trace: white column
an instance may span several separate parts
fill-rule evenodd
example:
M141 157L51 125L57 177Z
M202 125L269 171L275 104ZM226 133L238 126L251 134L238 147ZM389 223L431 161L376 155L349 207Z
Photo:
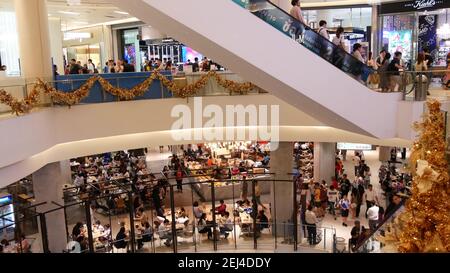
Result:
M382 162L386 162L390 160L390 153L392 148L390 147L380 146L379 149L379 161Z
M64 75L64 70L63 38L63 34L61 30L61 18L51 17L49 20L50 41L51 47L51 56L53 60L53 64L57 65L58 70L57 70L60 75Z
M277 235L282 236L286 232L291 231L288 227L283 225L284 221L287 224L289 220L292 225L294 212L293 209L293 183L285 182L279 182L275 181L271 186L272 213L272 217L276 217L277 227ZM293 143L287 142L280 142L277 151L271 151L270 158L270 172L275 174L275 180L292 180L292 175L288 175L288 173L292 173L293 169ZM273 227L272 230L276 230Z
M62 178L63 181L61 182L64 184L72 184L72 175L70 163L70 160L65 160L60 162L60 166Z
M47 204L39 207L38 212L42 213L59 207L51 203L53 202L63 205L63 185L65 180L61 171L62 165L58 162L49 164L39 170L33 174L33 186L36 203L47 202ZM64 215L64 211L61 209L46 215L46 222L49 250L53 253L60 253L65 249L67 241Z
M331 181L331 177L335 176L335 169L336 147L336 143L314 143L314 180L319 183L323 180L327 181L328 185Z
M48 15L46 4L46 0L14 0L16 15L20 52L20 62L22 74L28 82L34 82L38 76L39 77L49 80L52 76L52 72L50 48L50 41Z
M113 59L114 59L113 46L113 42L112 31L111 26L103 26L102 30L103 34L103 38L100 47L102 51L101 52L101 59L102 63L100 68L104 68L103 67L108 60Z
M378 49L378 6L376 5L372 5L372 15L371 22L372 20L371 29L372 27L371 40L372 43L371 48L372 53L373 51L373 56L377 56L379 50Z

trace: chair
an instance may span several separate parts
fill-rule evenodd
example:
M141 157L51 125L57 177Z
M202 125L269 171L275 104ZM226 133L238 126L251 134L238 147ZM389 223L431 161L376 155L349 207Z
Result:
M199 233L198 227L195 227L195 233L196 243L197 241L199 245L201 244L202 240L205 235L207 236L207 233Z
M225 240L225 234L229 233L227 234L229 234L229 239L231 235L231 239L234 239L234 232L235 234L234 228L232 231L228 231L224 234L220 234L220 238L222 238L222 236Z
M119 197L116 201L116 213L121 212L126 212L126 208L125 201L124 199Z
M159 234L155 232L153 236L153 240L152 238L154 244L157 244L155 243L158 239L159 243L159 246L162 246L162 240L159 235Z

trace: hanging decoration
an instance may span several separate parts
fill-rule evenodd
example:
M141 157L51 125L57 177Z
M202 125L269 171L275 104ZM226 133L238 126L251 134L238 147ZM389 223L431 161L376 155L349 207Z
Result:
M240 83L223 78L213 70L203 76L197 81L191 84L181 87L156 70L146 79L141 83L130 89L115 87L107 80L99 76L94 76L90 78L79 88L71 92L63 92L56 89L51 84L40 79L37 80L33 88L29 94L25 99L21 100L14 98L11 94L4 90L0 90L0 103L10 106L14 114L19 115L29 113L40 101L40 95L45 94L49 95L54 103L59 104L66 105L70 107L79 103L89 96L90 91L97 81L106 92L123 100L132 100L145 94L150 88L153 83L156 79L160 80L163 85L177 97L184 98L196 95L199 91L205 87L209 79L215 79L219 85L230 91L230 93L236 93L245 94L257 87L249 82Z

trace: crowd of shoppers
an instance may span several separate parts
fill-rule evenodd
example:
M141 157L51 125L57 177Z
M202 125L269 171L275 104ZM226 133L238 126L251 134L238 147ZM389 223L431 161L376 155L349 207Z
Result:
M130 64L127 60L111 60L107 61L101 70L100 63L96 66L90 58L84 66L79 60L72 59L65 69L65 75L74 74L78 74L119 73L136 72L136 68L134 64ZM178 70L177 65L173 63L172 58L165 58L162 60L158 58L154 59L145 60L141 68L141 71L146 72L150 72L156 70L170 71L175 74ZM214 65L216 70L220 70L222 66L205 57L200 61L197 56L192 63L189 59L186 64L187 65L192 66L192 72L207 72L211 70Z
M351 55L360 62L365 64L372 69L376 73L371 73L367 78L363 78L363 73L352 75L360 82L367 85L372 88L381 89L382 92L391 92L400 91L404 89L407 83L412 81L420 89L424 88L428 89L431 79L433 75L430 71L434 60L429 48L423 48L416 58L417 63L409 65L408 62L402 59L403 55L401 51L389 52L385 49L381 50L379 56L375 59L372 52L365 52L361 43L355 43L350 50ZM342 27L338 27L335 33L336 34L331 40L327 25L326 20L320 20L317 33L324 38L343 50L347 51L345 43L344 30ZM306 25L308 25L303 16L299 0L291 1L292 7L289 13L292 17ZM406 81L403 72L408 69L412 69L418 73L414 79L410 77ZM328 47L325 42L323 45L316 45L321 48L320 54L325 58L331 60L328 56L329 51L324 49ZM450 71L442 79L442 83L445 88L450 88ZM450 52L447 57L447 66L450 70Z

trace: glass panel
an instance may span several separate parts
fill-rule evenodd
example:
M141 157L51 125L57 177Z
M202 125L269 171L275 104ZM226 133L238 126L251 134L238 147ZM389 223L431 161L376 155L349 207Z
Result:
M368 77L373 71L373 70L362 63L355 58L320 35L317 32L295 19L287 13L270 2L263 0L232 0L236 3L248 9L255 15L283 33L288 36L291 37L310 50L321 57L334 65L343 71L354 76L361 76L362 81L366 81Z
M96 209L94 211L94 217L95 221L92 225L93 236L94 242L95 252L99 253L112 252L113 243L113 237L112 230L111 226L113 226L113 216L114 212L112 202L114 202L114 197L105 195L104 196L94 201ZM119 228L115 227L114 229L115 231Z
M237 235L237 245L239 249L250 250L254 249L254 240L253 235L255 230L253 221L254 209L251 202L252 198L252 185L251 180L243 179L237 184L239 191L239 196L238 200L235 204L235 210L234 212L237 218L237 223L236 227Z
M257 246L259 250L273 250L275 246L275 234L273 228L273 223L274 219L272 213L271 186L272 181L268 181L264 180L260 181L256 180L255 185L255 198L258 208L257 225L258 235L257 242ZM258 174L254 174L255 176Z
M19 57L20 59L18 38L16 24L16 17L14 12L7 12L1 11L0 16L0 65L5 65L7 69L6 70L6 75L11 76L18 76L21 74L20 70Z
M80 253L89 252L89 246L87 229L86 222L86 214L85 207L84 203L74 203L76 204L66 207L66 218L67 228L69 232L68 243L65 251L69 253ZM83 194L80 198L84 198Z

